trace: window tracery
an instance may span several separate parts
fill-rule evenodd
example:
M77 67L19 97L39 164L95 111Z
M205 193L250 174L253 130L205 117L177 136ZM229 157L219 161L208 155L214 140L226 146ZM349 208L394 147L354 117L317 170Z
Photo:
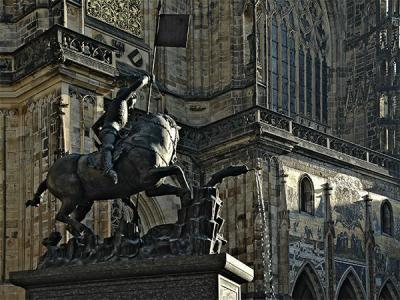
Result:
M329 36L327 19L322 6L320 0L301 0L297 1L279 0L267 0L266 9L267 44L269 52L260 45L259 51L267 55L265 71L268 79L269 92L268 107L294 117L298 114L312 118L320 122L327 123L328 95L329 90L328 75Z

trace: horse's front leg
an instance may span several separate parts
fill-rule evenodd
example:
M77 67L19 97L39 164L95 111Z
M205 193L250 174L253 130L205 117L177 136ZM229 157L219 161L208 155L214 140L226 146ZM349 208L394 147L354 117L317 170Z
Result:
M153 181L157 181L168 176L176 176L179 183L180 187L176 187L168 184L163 184L157 187L146 189L146 194L149 196L174 195L180 196L183 207L191 200L191 192L190 188L183 171L179 166L173 165L172 166L155 168L150 170L148 179Z
M191 192L184 188L179 187L168 184L161 184L161 185L155 188L151 189L145 191L147 196L152 197L160 196L173 195L180 197L182 206L184 207L188 206L191 202Z
M177 179L181 187L182 188L188 190L186 191L190 191L190 188L183 171L179 166L173 165L171 166L155 168L150 170L148 175L150 178L148 179L152 179L157 181L165 177L170 176L176 176Z

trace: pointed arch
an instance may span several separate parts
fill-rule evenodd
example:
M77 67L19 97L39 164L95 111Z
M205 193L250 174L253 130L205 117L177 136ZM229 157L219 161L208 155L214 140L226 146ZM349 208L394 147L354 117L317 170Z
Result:
M336 300L346 300L350 299L357 300L362 300L366 299L366 295L363 287L362 282L353 267L349 267L344 273L340 279L336 293Z
M391 278L387 278L381 288L378 294L378 300L393 300L400 299L400 295Z
M295 282L292 288L291 295L294 300L304 300L311 299L320 300L324 299L324 291L320 280L314 268L311 263L305 262L300 269L294 282Z

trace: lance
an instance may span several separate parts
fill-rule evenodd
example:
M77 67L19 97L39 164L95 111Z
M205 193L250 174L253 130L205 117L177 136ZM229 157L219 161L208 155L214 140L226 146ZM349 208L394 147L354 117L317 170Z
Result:
M154 39L153 45L152 62L150 74L150 80L148 97L147 102L147 114L151 113L150 112L150 106L152 94L152 90L154 73L155 64L157 49L157 45L156 41L158 40L159 27L159 23L160 13L162 5L161 0L158 3L157 11L155 36Z

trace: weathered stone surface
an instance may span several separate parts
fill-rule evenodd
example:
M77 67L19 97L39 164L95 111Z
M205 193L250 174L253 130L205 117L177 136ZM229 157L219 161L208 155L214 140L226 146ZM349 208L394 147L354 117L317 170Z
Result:
M42 270L11 273L11 282L26 289L28 299L163 299L240 299L240 284L252 281L254 274L253 270L231 256L226 254L187 257L139 260L134 262L104 263L93 265L53 268Z

